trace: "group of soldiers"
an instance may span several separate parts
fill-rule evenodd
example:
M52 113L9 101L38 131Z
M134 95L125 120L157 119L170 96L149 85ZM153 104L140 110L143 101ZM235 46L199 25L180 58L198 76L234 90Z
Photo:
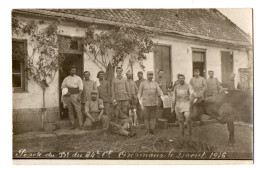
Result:
M202 97L215 95L217 93L221 90L220 84L217 78L214 78L214 71L209 71L209 77L206 81L203 77L201 77L198 69L194 69L194 77L192 77L188 85L185 81L185 76L182 74L178 74L178 80L174 83L167 83L163 76L164 75L163 70L158 70L158 79L154 80L154 71L147 71L147 79L143 79L143 72L139 71L137 74L139 80L133 81L133 73L129 71L126 74L127 79L123 78L123 70L120 66L116 68L116 76L111 83L104 78L104 72L100 70L97 74L98 81L96 82L90 79L90 71L84 71L84 81L76 74L76 66L70 66L70 75L64 79L61 86L62 90L62 96L64 104L68 109L68 114L71 121L71 125L70 129L75 129L74 112L73 110L75 109L79 123L79 129L93 129L98 123L102 123L103 131L105 135L108 129L110 129L117 134L128 136L134 136L135 134L131 129L133 121L130 113L136 112L138 122L144 124L148 134L154 134L157 115L157 110L162 110L162 118L168 108L164 108L161 96L169 96L171 103L170 112L177 117L181 135L184 136L184 123L188 124L187 125L188 134L191 134L190 105L190 101L191 97Z

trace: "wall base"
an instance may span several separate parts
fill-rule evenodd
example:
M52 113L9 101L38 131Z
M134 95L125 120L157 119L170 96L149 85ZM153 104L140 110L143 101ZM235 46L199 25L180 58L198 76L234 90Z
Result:
M41 108L28 108L26 109L13 109L13 133L21 133L33 131L38 131L42 130L42 113ZM57 107L53 107L51 108L47 108L46 117L44 121L44 123L55 123L55 121L60 120L59 108Z

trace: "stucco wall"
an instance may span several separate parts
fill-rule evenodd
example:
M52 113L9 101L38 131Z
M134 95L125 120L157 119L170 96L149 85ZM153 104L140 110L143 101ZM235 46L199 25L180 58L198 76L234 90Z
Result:
M223 46L217 45L212 45L198 41L185 40L180 38L162 36L154 39L155 43L171 46L172 80L175 81L177 73L183 73L186 77L186 82L189 82L189 80L192 76L192 48L200 48L206 50L206 60L207 70L211 70L215 71L215 75L221 82L221 62L220 51L226 50L227 51L233 51L234 55L234 73L238 74L238 68L243 67L247 67L247 55L245 51L236 50L232 49L228 49ZM28 93L13 93L13 109L32 108L42 108L42 92L39 86L30 80L28 83ZM46 92L46 107L59 107L58 80L58 72L55 78ZM65 25L60 27L63 31L62 35L66 35L74 37L80 37L84 36L84 29L82 28L71 25ZM84 71L89 70L91 73L91 79L95 81L97 80L96 75L100 69L91 61L84 52ZM146 71L154 70L154 57L153 53L147 54L147 61L143 63L146 66L144 75L146 78ZM136 72L142 70L138 63L133 66L134 74L134 80L138 79L137 78ZM126 69L128 60L126 60L122 68ZM33 51L28 45L28 50L29 54ZM43 26L48 24L44 24Z

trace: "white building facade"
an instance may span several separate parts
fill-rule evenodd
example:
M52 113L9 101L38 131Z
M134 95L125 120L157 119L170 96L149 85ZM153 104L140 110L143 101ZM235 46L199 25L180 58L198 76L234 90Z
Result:
M244 42L231 40L217 39L203 36L199 36L191 33L169 32L162 32L152 40L156 43L156 51L147 55L147 59L144 63L145 67L144 76L146 76L146 71L156 71L160 69L164 70L168 81L176 81L178 73L185 74L187 84L193 75L193 69L199 68L203 77L208 78L207 73L208 70L213 70L221 83L225 81L230 72L236 74L235 84L239 83L239 68L245 68L249 67L249 56L248 52L252 51L250 41ZM43 105L41 88L32 80L27 80L25 76L22 80L24 90L14 90L13 95L13 128L14 132L25 132L41 129L42 118L41 109ZM46 91L45 97L47 112L47 116L44 121L47 122L54 122L65 119L61 117L60 84L62 80L58 71L55 78ZM59 29L63 30L62 35L74 38L83 38L86 30L77 23L97 22L98 25L106 25L106 21L109 25L118 24L116 22L96 19L87 17L89 18L81 18L79 22L77 18L65 20L59 25ZM51 12L41 10L36 14L37 10L24 12L27 10L14 10L13 13L21 18L28 19L43 20L46 22L39 27L45 27L53 21L54 13L57 17L57 12ZM83 51L78 51L73 54L72 58L79 60L79 65L82 64L80 72L89 71L91 74L91 80L97 81L96 75L100 68L94 63L89 58ZM14 42L24 43L26 51L29 55L32 51L27 37L20 38L14 34L12 38ZM133 64L134 80L137 80L137 71L143 71L139 64ZM123 66L124 72L127 72L128 62L127 60ZM61 18L65 15L72 18L71 14L60 13Z

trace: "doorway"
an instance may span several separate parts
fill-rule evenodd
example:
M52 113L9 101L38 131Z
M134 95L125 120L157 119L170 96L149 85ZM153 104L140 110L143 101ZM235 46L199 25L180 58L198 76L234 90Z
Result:
M192 51L193 68L193 77L194 75L194 69L198 69L200 71L200 75L205 78L206 78L206 74L205 61L205 51Z
M83 72L83 54L77 54L65 53L61 53L64 59L61 65L61 69L59 71L59 94L60 112L60 119L64 120L69 119L68 114L68 109L63 107L63 103L61 101L61 85L63 81L70 73L69 74L69 69L71 65L75 65L77 69L77 71L76 75L77 75L82 78Z
M160 45L156 45L154 49L154 59L155 75L155 79L158 79L158 75L157 71L159 70L163 70L164 72L164 77L167 82L171 82L171 55L170 50L171 52L171 47L169 46Z
M231 73L233 73L233 52L222 51L221 54L221 67L222 79L222 83L227 83L225 82L229 81L229 76L230 78Z

